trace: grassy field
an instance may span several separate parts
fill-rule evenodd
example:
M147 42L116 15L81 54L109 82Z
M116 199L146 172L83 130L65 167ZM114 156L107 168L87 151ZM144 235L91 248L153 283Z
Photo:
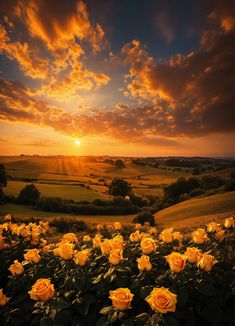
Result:
M81 220L81 219L85 221L85 222L94 223L112 223L116 221L118 221L122 223L123 224L127 224L131 222L135 216L136 215L124 215L116 216L118 215L100 216L99 215L93 216L74 215L62 214L64 213L45 212L36 210L28 206L21 205L15 204L3 204L5 205L0 205L0 216L10 213L13 216L22 218L27 217L35 217L41 219L47 219L47 220L51 218L64 218L68 217L71 218L71 216L75 219Z
M163 186L174 182L181 177L187 178L192 176L192 168L188 168L174 169L160 164L158 168L133 164L131 158L123 158L125 167L120 169L113 165L103 162L103 158L93 159L95 158L69 157L50 157L18 156L16 157L0 157L0 163L3 163L7 171L8 175L12 177L14 181L24 181L23 178L35 179L34 182L37 182L43 195L50 195L52 193L63 198L79 200L92 200L101 196L108 190L107 186L114 177L118 177L125 178L132 186L135 193L139 195L146 196L150 195L155 196L161 196L163 193ZM235 171L234 167L225 169L226 170L205 172L204 175L208 174L221 176L225 178L229 177L231 173ZM16 194L24 183L9 183L7 193ZM87 190L78 186L78 182L88 186L97 192ZM66 186L70 185L70 189Z
M106 197L100 192L98 192L94 190L79 186L71 185L63 185L45 184L35 183L36 187L40 192L42 197L43 196L60 197L64 199L71 199L79 201L87 200L92 201L92 200ZM13 195L17 196L21 189L25 187L28 183L19 181L9 181L6 188L4 189L5 193L9 195Z
M188 200L172 206L160 211L155 214L156 223L162 226L173 226L177 228L181 228L191 226L198 223L206 223L210 220L231 214L235 214L235 191L216 195L214 195L202 198Z

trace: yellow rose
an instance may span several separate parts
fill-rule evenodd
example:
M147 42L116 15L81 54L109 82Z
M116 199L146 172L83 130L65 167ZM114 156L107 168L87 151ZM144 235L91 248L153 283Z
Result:
M142 227L143 226L139 223L136 223L135 226L135 230L140 230Z
M188 262L192 264L197 263L197 262L199 258L202 254L200 250L198 248L194 247L188 247L185 253L185 255L187 259Z
M133 233L131 233L129 237L130 241L135 242L141 241L140 240L140 233L141 232L137 231Z
M85 235L83 238L84 243L85 242L87 242L91 241L91 239L89 235Z
M111 249L119 249L123 250L124 246L124 244L123 237L121 235L117 235L119 236L115 236L112 240L111 238L110 245L111 243Z
M151 264L149 256L143 255L139 258L137 258L138 265L138 269L141 271L145 271L143 270L150 271L152 268L152 264Z
M157 233L157 231L156 227L150 227L148 231L149 233L153 235Z
M24 271L24 269L20 262L17 261L19 260L14 260L14 263L9 267L9 271L13 274L12 275L16 276L21 275Z
M26 254L24 254L24 259L30 262L32 262L36 264L39 263L40 259L41 261L41 256L39 254L39 250L35 249L30 249L32 250L28 250Z
M176 308L177 299L177 295L173 293L168 289L163 287L159 288L154 288L150 294L145 300L147 301L153 311L154 310L155 312L159 312L163 314L169 312L175 312Z
M208 240L207 236L204 229L199 228L193 232L192 233L192 238L193 242L197 243L198 244L202 244L206 241Z
M38 279L34 285L32 287L31 291L28 291L29 294L31 299L37 301L47 301L53 297L54 295L54 285L52 284L51 283L49 279Z
M11 214L6 214L8 215L5 215L4 219L7 221L11 221Z
M185 267L186 262L186 258L185 255L175 252L174 252L167 256L165 256L165 258L168 263L171 270L172 271L176 273L178 273L182 271Z
M220 230L215 233L215 237L220 241L222 241L225 237L225 231L224 230Z
M157 246L156 245L155 241L151 238L145 238L141 240L141 248L143 253L145 254L149 254L155 251L156 251Z
M75 234L73 233L68 233L63 235L63 239L70 243L75 243L77 242L77 238Z
M6 297L3 292L3 289L0 289L0 306L5 306L9 299L9 298Z
M160 233L159 238L159 239L166 243L171 243L173 240L173 228L169 228L164 230Z
M21 229L20 230L20 235L24 237L28 237L30 234L30 233L25 227Z
M88 255L87 251L83 250L81 251L79 251L74 254L74 261L77 265L84 266L86 263L88 259Z
M229 217L231 218L226 218L224 224L225 228L234 228L235 222L233 217Z
M93 247L96 248L100 247L102 236L103 235L97 234L96 235L93 239L92 241L93 243Z
M53 251L55 255L56 256L60 256L64 259L67 260L72 259L74 252L74 244L68 243L67 242L65 243L60 244L58 248L54 249Z
M220 230L220 225L219 223L211 222L209 223L208 223L207 227L207 231L210 233L216 232L216 231Z
M201 257L199 259L197 263L197 265L198 267L206 272L207 272L211 271L213 267L218 261L212 255L205 253L203 253Z
M118 265L122 259L123 258L122 255L122 250L120 249L113 249L110 251L109 262L113 265Z
M111 241L108 239L104 239L104 240L100 245L101 251L103 255L106 255L110 253L108 252L110 252L112 248L111 247Z
M118 288L118 289L111 291L109 291L110 296L109 297L112 301L112 305L119 310L123 311L124 310L129 309L134 295L131 292L128 288Z
M114 222L113 224L114 228L116 231L121 230L122 226L119 222Z
M140 235L140 239L149 238L150 236L150 234L146 232L141 232Z
M179 232L178 231L173 233L173 238L174 240L178 240L180 243L183 239L183 235Z
M104 228L103 224L98 224L96 227L98 231L105 229Z

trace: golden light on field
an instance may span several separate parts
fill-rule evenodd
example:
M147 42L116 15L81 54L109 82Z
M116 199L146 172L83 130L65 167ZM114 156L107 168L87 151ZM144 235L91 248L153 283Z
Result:
M76 140L75 143L75 145L80 146L81 145L81 141L80 140Z

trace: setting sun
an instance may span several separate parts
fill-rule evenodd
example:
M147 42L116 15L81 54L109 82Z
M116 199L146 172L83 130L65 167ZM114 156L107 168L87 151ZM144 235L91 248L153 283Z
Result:
M75 143L77 146L80 146L81 144L80 140L76 140Z

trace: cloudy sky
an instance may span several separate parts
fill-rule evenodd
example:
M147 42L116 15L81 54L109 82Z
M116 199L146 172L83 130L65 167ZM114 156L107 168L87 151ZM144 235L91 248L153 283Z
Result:
M235 1L165 0L92 0L87 1L69 0L9 0L0 3L0 155L32 154L98 155L102 154L140 156L181 155L192 156L235 156Z

